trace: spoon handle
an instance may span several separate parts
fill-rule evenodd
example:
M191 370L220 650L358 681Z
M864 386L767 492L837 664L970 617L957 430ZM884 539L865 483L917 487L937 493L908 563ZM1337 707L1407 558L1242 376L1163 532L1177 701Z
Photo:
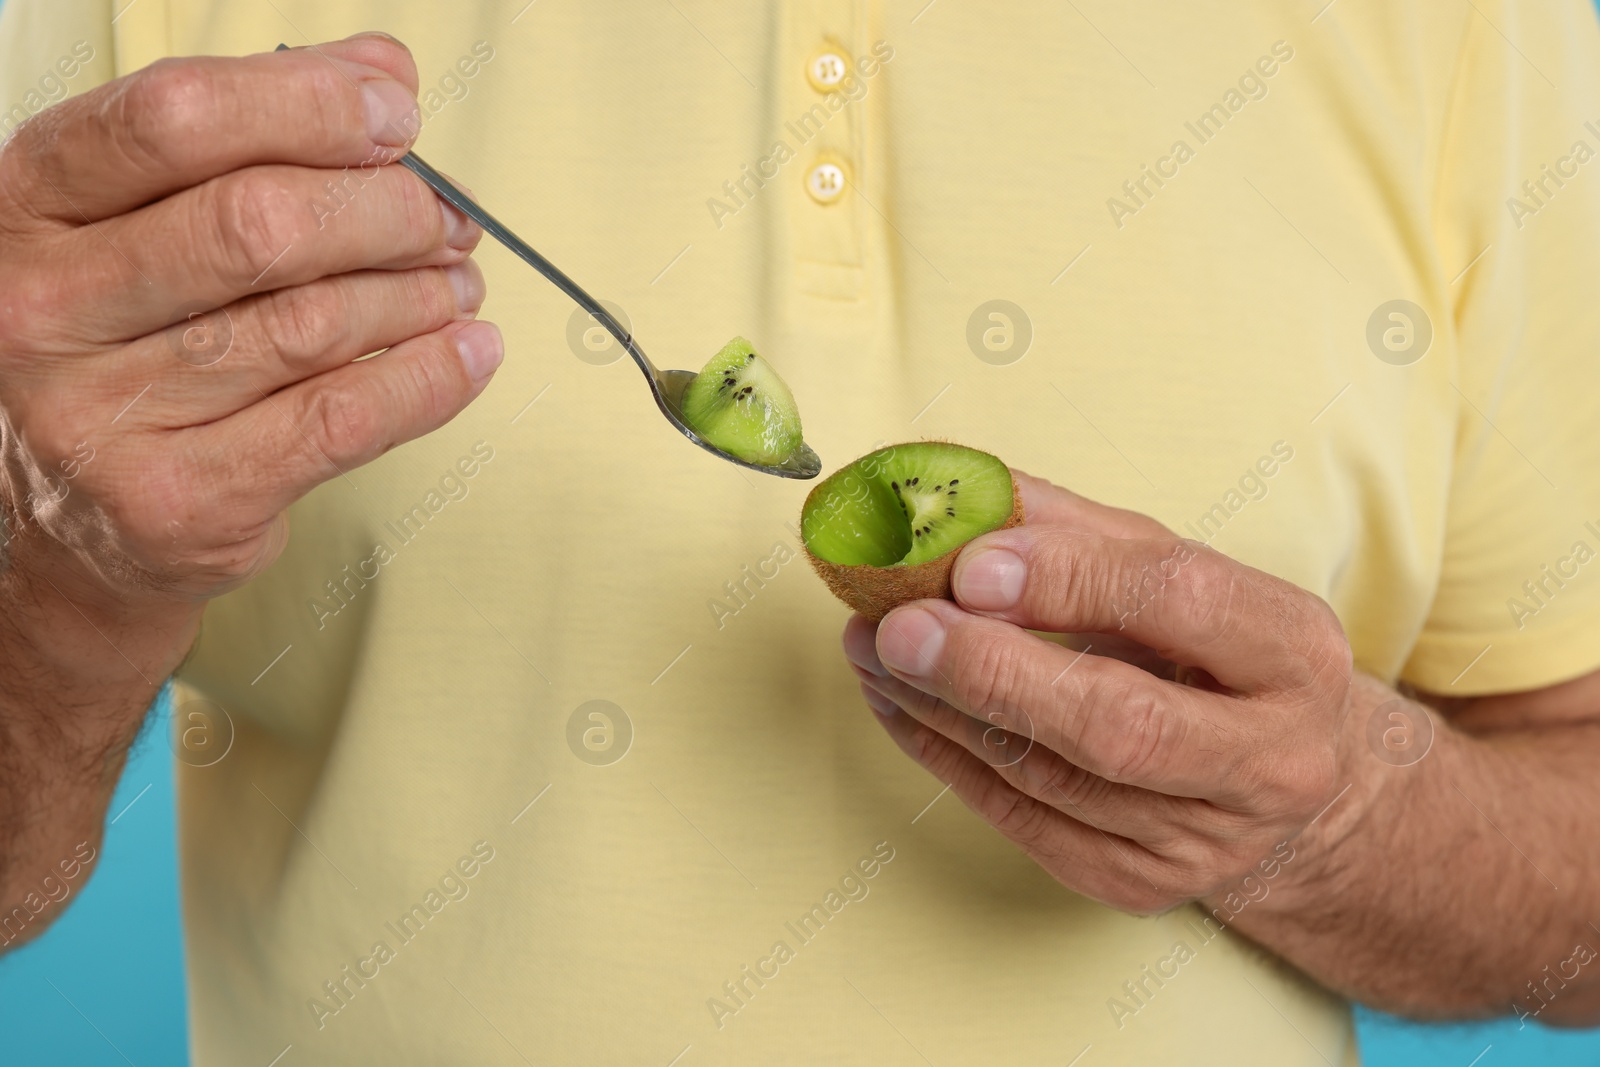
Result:
M560 269L450 182L447 178L413 152L409 152L398 161L429 185L435 192L510 250L524 260L565 293L608 330L626 350L639 355L630 335L603 306Z
M435 192L510 250L528 263L577 303L612 334L654 381L660 375L634 342L631 336L602 305L555 265L517 236L513 232L454 185L443 175L413 152L409 152L398 161L432 188ZM275 51L289 50L288 44L280 43Z

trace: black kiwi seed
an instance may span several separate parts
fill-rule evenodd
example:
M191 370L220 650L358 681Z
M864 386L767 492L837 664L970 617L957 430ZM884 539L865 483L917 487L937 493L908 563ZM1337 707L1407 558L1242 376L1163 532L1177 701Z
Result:
M959 479L950 479L952 480L948 483L952 486L959 484Z

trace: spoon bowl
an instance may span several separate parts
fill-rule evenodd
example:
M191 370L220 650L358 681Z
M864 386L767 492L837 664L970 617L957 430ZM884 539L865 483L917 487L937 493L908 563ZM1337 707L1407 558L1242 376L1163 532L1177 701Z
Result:
M697 435L682 416L682 396L689 385L698 375L694 372L682 370L656 371L646 359L641 365L646 377L650 378L657 403L664 416L695 444L735 464L775 476L798 479L816 478L821 472L821 460L814 451L804 443L780 464L768 465L752 463L709 444ZM644 357L630 349L630 353L638 363Z

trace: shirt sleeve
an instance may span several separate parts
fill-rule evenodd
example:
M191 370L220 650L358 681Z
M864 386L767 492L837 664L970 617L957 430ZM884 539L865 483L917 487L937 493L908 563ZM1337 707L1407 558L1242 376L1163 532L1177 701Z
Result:
M1457 422L1454 462L1437 593L1402 676L1423 689L1454 695L1527 690L1578 677L1600 668L1600 262L1600 28L1589 0L1476 3L1466 28L1443 136L1433 223L1451 313Z
M0 5L0 110L0 141L8 140L18 125L49 106L114 78L113 15L109 0L5 0Z

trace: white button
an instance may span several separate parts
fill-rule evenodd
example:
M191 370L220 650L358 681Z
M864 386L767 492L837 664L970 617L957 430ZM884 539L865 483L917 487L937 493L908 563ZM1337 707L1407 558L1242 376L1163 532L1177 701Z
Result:
M836 202L844 191L846 179L845 171L837 162L823 161L816 164L807 175L806 186L810 195L817 203L825 205Z
M806 70L808 81L815 90L822 93L834 91L842 82L850 71L849 61L839 52L831 49L826 49L811 57Z

